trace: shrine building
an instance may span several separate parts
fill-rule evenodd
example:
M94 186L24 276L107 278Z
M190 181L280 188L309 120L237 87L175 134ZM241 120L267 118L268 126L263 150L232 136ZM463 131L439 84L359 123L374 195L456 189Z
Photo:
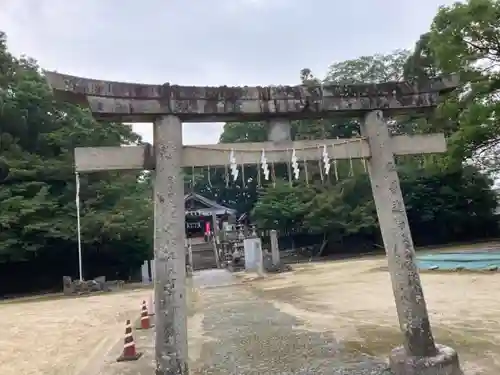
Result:
M236 215L236 210L224 206L212 200L206 198L196 193L190 193L184 196L185 206L185 216L186 238L199 239L203 238L208 233L213 232L213 217L216 217L219 230L223 228L224 222L230 222Z

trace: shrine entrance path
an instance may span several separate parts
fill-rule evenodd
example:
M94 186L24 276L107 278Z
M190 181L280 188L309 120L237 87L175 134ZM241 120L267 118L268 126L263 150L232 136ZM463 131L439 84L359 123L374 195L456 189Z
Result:
M275 307L273 301L268 300L251 287L248 282L223 270L212 270L196 273L193 278L196 294L195 309L191 310L188 326L189 332L190 369L192 375L211 374L217 375L232 374L236 375L317 374L368 375L389 374L385 360L362 354L357 351L345 350L336 340L334 333L328 330L314 331L307 328L301 320ZM110 375L154 374L154 364L153 333L137 331L136 343L139 351L144 351L143 358L135 362L115 363L112 358L99 374Z
M380 269L387 263L385 257L368 257L363 259L296 264L292 272L268 276L262 279L243 273L234 275L224 270L197 271L192 279L188 328L191 375L212 374L264 375L269 374L343 374L388 374L385 363L389 351L402 342L398 327L388 272ZM495 356L500 340L500 325L498 318L500 307L500 274L440 274L421 273L422 280L435 335L438 342L456 347L466 375L495 375L500 373L500 364ZM135 331L138 350L145 354L138 362L116 363L117 352L112 355L100 375L149 375L154 373L153 331Z
M316 374L383 374L386 367L384 361L353 353L344 352L331 331L314 332L307 329L299 319L276 308L272 301L262 297L244 282L231 285L226 281L226 286L208 287L199 287L204 316L203 325L207 341L202 347L199 358L191 364L192 374ZM212 276L200 274L197 281L207 285L206 281L213 281L217 272L222 276L224 271L212 271Z

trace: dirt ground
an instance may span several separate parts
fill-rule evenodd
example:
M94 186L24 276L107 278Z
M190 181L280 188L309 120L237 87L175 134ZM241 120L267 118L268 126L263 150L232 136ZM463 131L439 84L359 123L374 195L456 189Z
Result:
M243 284L230 287L202 289L202 293L194 289L188 288L189 312L190 359L194 363L201 363L214 358L212 351L224 353L221 345L227 343L227 352L234 352L235 339L241 336L243 327L248 326L249 336L274 344L277 339L265 340L270 330L264 321L276 314L274 325L276 337L284 337L286 343L293 341L286 326L291 323L298 329L305 329L312 334L330 332L350 352L379 356L386 359L389 349L401 344L394 303L388 272L380 269L386 264L385 256L359 259L295 265L293 272L268 276L263 279L245 279ZM145 289L77 298L35 298L0 303L0 366L3 375L77 375L90 363L106 356L110 348L123 339L125 319L138 319L141 301L150 297L152 291ZM423 273L421 276L435 337L438 342L452 346L457 350L466 374L500 374L500 359L495 357L500 344L500 274ZM235 293L228 303L221 303L228 293ZM248 344L240 344L242 353L247 353ZM148 338L142 345L152 345L152 339ZM248 303L236 312L238 303ZM251 310L252 305L267 318ZM111 362L115 363L116 354L112 353ZM224 361L216 357L218 366ZM257 334L259 328L263 333Z
M380 269L387 264L384 256L363 259L295 265L293 272L270 276L262 280L254 280L247 283L256 289L265 299L274 300L275 307L304 321L309 329L315 331L330 330L352 350L374 355L386 356L390 348L400 345L401 341L389 273ZM500 374L500 360L497 355L500 342L500 274L422 273L421 277L433 329L437 342L454 347L458 352L464 369L469 373Z
M91 361L103 356L104 352L123 338L126 319L136 320L140 315L141 300L148 300L152 292L146 288L99 295L75 298L31 298L0 303L0 367L3 375L76 375Z

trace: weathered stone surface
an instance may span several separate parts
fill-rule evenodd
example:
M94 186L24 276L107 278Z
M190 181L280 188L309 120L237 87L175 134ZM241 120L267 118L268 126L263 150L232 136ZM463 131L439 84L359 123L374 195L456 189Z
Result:
M464 375L460 368L458 356L454 349L443 345L436 344L437 354L431 357L416 357L408 356L404 347L398 347L391 352L390 359L390 367L394 375Z
M409 81L387 82L376 84L347 84L338 85L332 84L313 86L259 86L255 87L243 86L235 87L221 86L217 87L199 86L183 86L166 84L160 85L152 85L91 79L46 71L44 73L51 87L57 91L63 91L83 95L122 98L149 99L161 99L165 98L178 99L199 99L232 101L245 99L269 101L279 99L299 99L307 97L318 99L324 96L351 97L386 96L390 95L401 96L419 93L444 91L454 89L458 83L458 77L454 76L444 77L436 77L427 81L413 82Z
M269 123L268 130L268 140L275 143L288 143L292 141L292 133L291 124L289 120L273 119L267 122Z
M166 116L154 123L154 136L156 160L156 168L154 188L154 207L155 217L154 228L155 302L155 315L162 317L156 320L157 329L155 338L156 358L156 374L165 374L187 375L187 320L186 299L185 227L184 223L185 212L182 171L180 167L182 155L182 125L178 118L171 116Z
M63 293L66 295L70 295L74 293L74 289L71 277L67 276L63 276Z
M125 121L151 121L159 115L173 114L185 121L229 121L238 119L257 120L268 120L270 116L292 119L337 116L357 116L376 109L391 113L413 112L436 106L440 93L454 89L458 83L457 77L439 77L423 82L388 82L377 84L302 86L234 87L221 86L217 87L183 86L166 84L160 85L151 85L95 80L49 72L44 72L48 82L57 95L68 101L88 104L96 118Z
M68 276L63 276L63 292L65 295L84 294L92 293L93 292L110 291L113 289L121 289L125 283L121 280L106 281L105 276L100 276L92 280L83 281L77 280L73 280Z
M262 258L263 256L263 267L265 271L273 270L273 264L272 257L271 253L266 250L264 250L263 253Z
M372 152L372 156L368 161L370 180L383 241L387 256L400 327L405 337L404 344L406 351L409 355L421 357L433 356L436 352L423 291L417 267L415 261L415 252L393 153L388 145L391 139L382 113L378 111L367 115L361 129L362 134L368 138Z
M300 161L309 160L318 160L319 154L318 148L324 145L328 147L330 158L339 160L350 159L369 158L371 154L370 149L366 140L359 138L348 141L335 139L294 141L288 144L277 144L270 142L183 146L182 155L182 166L186 167L199 166L222 166L228 164L230 150L234 150L236 161L239 165L260 163L262 149L266 149L266 157L269 163L286 163L290 161L290 150L295 148L297 157ZM106 170L127 170L154 169L155 157L153 147L146 145L142 146L82 148L75 148L75 169L80 172L92 172ZM391 137L390 146L395 155L422 154L444 152L446 148L446 141L443 134L424 134L426 135L402 136Z
M271 254L272 256L272 264L277 266L281 264L280 257L279 247L278 238L278 234L276 230L271 230L270 233Z
M93 280L86 281L74 280L73 283L75 289L75 293L80 294L87 294L91 292L95 292L100 291L99 284Z

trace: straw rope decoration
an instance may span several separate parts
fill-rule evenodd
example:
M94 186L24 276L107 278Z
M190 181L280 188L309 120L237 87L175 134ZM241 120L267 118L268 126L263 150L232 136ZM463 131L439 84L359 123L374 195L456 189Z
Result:
M245 188L246 188L245 170L245 167L243 163L241 164L241 168L242 174L241 172L242 178L242 187Z
M287 171L289 183L290 186L293 186L292 174L291 159L290 151L288 148L286 152L287 154Z
M334 173L335 179L338 183L339 179L338 166L337 160L335 156L335 148L334 150L335 144L332 144L332 149L333 161Z
M260 160L257 164L257 185L260 189L262 187L261 180L261 165Z
M367 170L366 159L363 157L361 158L364 171L366 174ZM358 138L360 139L358 140L360 145L360 152L361 154L362 147L362 143L363 139L362 138Z
M350 177L354 176L354 172L353 161L352 156L350 151L350 147L347 147L347 151L349 162L349 177ZM346 142L346 146L349 146L349 143Z
M316 149L319 155L318 160L319 171L321 183L324 184L330 181L330 173L333 166L333 177L338 182L340 178L338 151L339 146L345 147L345 154L340 159L346 158L349 163L349 169L348 176L351 177L355 175L354 159L360 158L365 174L368 170L366 158L362 156L363 142L366 138L362 137L352 140L341 140L337 137L340 142L331 142L331 151L326 143L322 145L316 143L314 146L302 147L298 153L295 148L277 149L273 148L271 153L286 153L286 162L288 174L288 181L291 187L294 181L300 181L300 163L303 163L305 184L309 187L310 181L310 174L308 160L305 159L299 160L300 153L305 154L309 151ZM256 176L256 183L258 187L263 187L264 181L271 181L273 186L276 187L277 181L275 163L274 161L269 162L266 157L266 149L256 150L242 150L230 149L229 163L224 166L224 171L226 187L229 187L230 181L237 182L241 172L242 188L248 188L247 177L245 174L245 165L243 162L239 167L236 158L236 152L254 155L260 153L260 158L254 162L257 167ZM213 187L211 167L207 167L209 187ZM358 144L358 149L353 151L349 148L353 144ZM192 185L196 184L193 166ZM248 162L253 158L246 156L241 159ZM198 147L204 150L211 149L206 147ZM220 147L212 149L220 152ZM425 163L427 159L421 160ZM196 146L189 146L196 148Z
M208 166L207 169L207 176L209 187L212 188L211 175L210 166Z
M276 186L276 181L275 166L273 160L271 163L271 174L272 182L274 189Z
M225 164L225 172L224 170L225 178L225 187L228 188L229 186L229 181L228 166L229 165Z
M309 186L309 182L308 169L308 161L304 159L304 170L306 185ZM304 149L301 150L304 152Z
M319 158L318 162L320 174L320 178L322 183L324 183L323 168L321 156L322 158L322 155L321 150L319 145L316 147L318 148Z

